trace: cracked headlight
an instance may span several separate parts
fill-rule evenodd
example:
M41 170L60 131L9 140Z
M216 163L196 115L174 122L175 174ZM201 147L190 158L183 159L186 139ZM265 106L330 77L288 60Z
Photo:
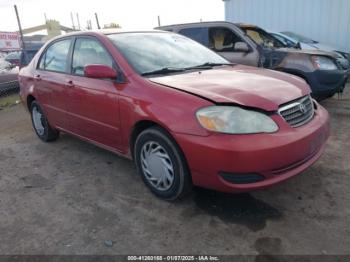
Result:
M243 109L243 108L232 106L211 106L209 107L203 108L197 111L196 115L198 120L202 127L208 130L216 132L232 134L243 134L266 133L272 133L277 131L278 127L276 123L268 116L264 114L257 111Z
M338 69L336 65L333 61L332 59L322 56L312 56L312 61L316 69L325 70L336 70Z

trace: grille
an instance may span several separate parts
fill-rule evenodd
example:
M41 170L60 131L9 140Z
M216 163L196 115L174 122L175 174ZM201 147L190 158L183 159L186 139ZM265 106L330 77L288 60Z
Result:
M314 114L314 109L313 102L310 96L306 96L299 99L286 104L282 106L281 106L278 112L285 120L285 121L293 127L298 127L303 125L307 123L313 118Z

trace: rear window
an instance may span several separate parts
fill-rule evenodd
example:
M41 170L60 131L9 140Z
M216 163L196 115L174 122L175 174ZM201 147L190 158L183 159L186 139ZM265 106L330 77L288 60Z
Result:
M206 46L209 46L209 39L208 28L203 28L186 28L179 31L179 33L196 41Z

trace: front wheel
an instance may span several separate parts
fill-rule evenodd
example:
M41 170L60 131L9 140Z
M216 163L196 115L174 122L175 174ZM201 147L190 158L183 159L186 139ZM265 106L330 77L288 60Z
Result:
M171 201L178 199L186 195L191 190L191 183L190 174L184 157L179 147L169 134L162 129L157 127L153 127L145 130L137 137L134 148L134 156L137 169L144 182L155 195L163 199Z
M39 104L35 101L33 101L30 108L31 114L32 124L35 131L37 135L42 141L47 142L56 140L58 138L59 134L58 130L55 129L50 126L44 114L42 109Z

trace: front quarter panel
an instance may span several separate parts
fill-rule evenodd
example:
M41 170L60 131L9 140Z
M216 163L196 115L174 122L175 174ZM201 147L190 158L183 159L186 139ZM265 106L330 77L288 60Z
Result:
M198 109L207 106L214 105L211 102L197 96L190 94L164 86L153 83L144 78L138 77L129 78L130 84L126 85L120 93L120 114L122 126L122 133L124 144L123 146L126 152L130 141L130 136L136 124L142 121L152 121L170 132L195 135L196 136L206 136L210 134L205 129L201 127L196 118L195 114Z

